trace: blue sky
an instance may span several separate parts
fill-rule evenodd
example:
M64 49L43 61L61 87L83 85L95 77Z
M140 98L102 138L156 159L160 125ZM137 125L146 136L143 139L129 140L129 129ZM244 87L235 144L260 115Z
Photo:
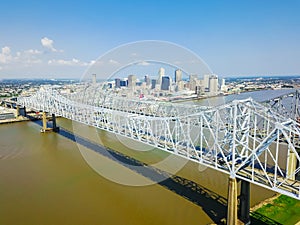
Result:
M53 78L80 77L92 62L111 49L123 44L130 42L145 40L160 40L172 42L190 49L198 55L209 65L213 72L221 76L276 75L291 75L300 74L300 1L262 0L240 0L236 1L224 0L189 1L96 1L32 1L10 1L1 1L0 26L0 78L37 77Z

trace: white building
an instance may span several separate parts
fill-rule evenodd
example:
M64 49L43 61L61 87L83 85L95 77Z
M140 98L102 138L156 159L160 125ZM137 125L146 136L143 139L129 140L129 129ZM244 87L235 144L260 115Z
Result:
M209 95L216 95L219 93L218 89L219 91L218 84L218 76L216 75L211 75L209 81Z
M205 92L209 92L210 81L209 83L210 79L210 75L209 74L205 74L207 75L204 75L203 82L203 89Z
M176 69L178 70L175 70L175 82L177 85L178 82L182 80L182 71L180 69Z
M221 88L222 93L223 92L227 92L228 91L228 87L227 86L225 83L225 79L222 79Z
M136 85L136 81L137 79L135 75L129 75L128 78L128 88L133 89L135 89Z
M203 91L208 95L211 96L218 95L219 93L218 76L213 74L207 74L203 76L205 77L204 78L201 86Z
M161 85L162 81L162 77L165 76L165 69L164 68L160 68L158 74L157 84Z

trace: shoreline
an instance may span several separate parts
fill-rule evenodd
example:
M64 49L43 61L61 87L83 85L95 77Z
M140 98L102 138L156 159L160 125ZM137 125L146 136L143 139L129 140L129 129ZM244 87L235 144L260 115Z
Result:
M271 88L257 89L246 90L242 90L238 92L222 93L221 93L217 95L211 95L213 96L206 95L194 96L188 97L190 96L183 98L179 98L177 99L176 97L173 99L165 101L168 102L180 103L184 102L195 101L200 100L212 98L225 96L238 95L246 93L257 92L261 91L276 90L286 90L299 89L299 87L295 87L291 88L285 88L275 89Z
M29 119L29 117L19 116L18 118L14 118L8 119L0 120L0 125L3 124L8 124L13 123L24 122L29 121L42 120L42 118L34 117L32 115ZM47 121L51 120L52 118L51 116L47 116ZM56 118L60 118L60 116L56 116Z
M25 117L21 117L23 118L18 118L10 119L0 120L0 125L3 124L15 123L20 122L29 121L29 119Z
M266 205L270 203L271 204L272 204L274 200L278 198L281 194L277 193L275 194L273 194L275 195L262 201L250 208L250 213L251 213Z

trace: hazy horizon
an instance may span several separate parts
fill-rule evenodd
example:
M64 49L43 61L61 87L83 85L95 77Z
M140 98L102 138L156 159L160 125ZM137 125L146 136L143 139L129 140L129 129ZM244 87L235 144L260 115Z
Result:
M220 76L218 75L219 78L232 79L246 79L251 78L249 79L258 78L285 78L283 77L290 78L294 77L296 78L300 78L300 74L298 75L252 75L242 76L236 75ZM47 77L43 78L39 77L20 77L4 78L0 78L0 81L7 80L77 80L79 81L80 79L81 78L69 76L71 77L61 77L57 78L51 77ZM158 78L154 75L150 75L149 77L155 79L153 78ZM98 79L97 77L97 81L104 81L107 79ZM92 79L92 75L90 77L85 77L85 79L91 79ZM143 76L136 76L139 78L143 78ZM172 77L175 75L173 75L165 74ZM123 77L117 77L120 78L125 78ZM200 75L199 78L201 78Z

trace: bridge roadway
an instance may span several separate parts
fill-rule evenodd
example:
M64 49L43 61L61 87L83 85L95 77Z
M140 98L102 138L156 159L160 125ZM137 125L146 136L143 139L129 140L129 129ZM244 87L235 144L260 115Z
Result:
M136 101L105 94L92 88L86 88L82 94L66 97L61 95L53 89L41 88L37 93L29 97L18 97L18 104L39 111L49 112L70 119L138 141L220 171L229 174L231 179L238 179L255 184L279 193L287 195L300 200L300 183L296 178L300 170L300 158L298 152L300 132L300 125L295 119L287 118L271 108L250 99L238 100L216 107L199 107L177 104L142 101ZM297 113L298 109L293 111Z

